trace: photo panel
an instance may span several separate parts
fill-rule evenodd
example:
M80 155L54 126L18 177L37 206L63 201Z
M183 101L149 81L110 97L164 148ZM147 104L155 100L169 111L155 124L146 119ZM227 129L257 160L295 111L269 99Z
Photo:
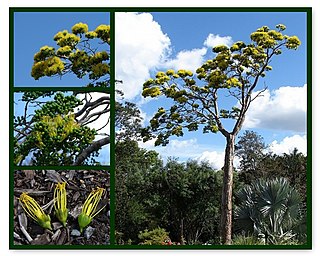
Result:
M168 250L229 249L312 249L311 186L311 103L312 93L311 60L311 8L11 8L10 13L10 225L10 249L164 249Z
M21 246L26 249L29 247L33 249L60 246L60 248L68 248L68 246L105 246L110 244L110 171L102 170L28 170L14 170L14 177L13 216L13 243L17 249Z
M95 9L87 11L85 10L76 11L72 9L36 8L16 8L12 14L13 30L13 51L14 59L13 82L15 87L47 87L51 88L62 87L110 87L110 13Z
M115 12L115 55L116 61L115 76L121 83L116 83L116 89L122 93L116 98L120 110L115 114L117 119L115 156L116 162L116 202L115 215L116 245L125 248L163 248L186 249L237 248L250 249L291 248L311 248L311 35L311 9L299 8L216 8L165 9L121 10Z
M73 91L47 91L27 91L14 93L14 106L13 129L14 142L13 151L13 159L14 165L21 166L79 166L90 165L94 166L101 165L105 166L110 165L110 111L111 105L110 94L105 92L95 92L89 91L85 92Z

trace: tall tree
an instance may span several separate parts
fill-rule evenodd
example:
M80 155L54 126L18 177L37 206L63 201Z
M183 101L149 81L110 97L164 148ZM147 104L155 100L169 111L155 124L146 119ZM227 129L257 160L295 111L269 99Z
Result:
M135 104L131 102L115 102L115 116L116 136L116 140L119 141L130 140L141 141L142 139L141 134L143 130L142 125L142 121L141 112Z
M204 133L211 132L215 133L220 132L226 139L224 166L224 175L221 205L222 209L221 216L221 235L223 244L230 244L232 231L232 192L234 151L235 139L242 127L247 112L251 104L264 90L254 93L254 91L258 85L261 77L265 76L267 71L271 70L270 62L275 56L281 54L282 48L297 49L301 43L297 36L289 36L282 34L286 27L280 23L274 31L265 25L250 35L251 41L248 45L241 41L235 43L230 47L223 45L214 47L212 52L217 53L213 59L206 62L196 70L198 82L194 77L192 72L185 70L158 72L154 79L150 79L144 82L142 96L147 97L158 97L162 95L175 101L169 109L161 107L151 120L148 130L157 134L155 145L166 145L171 135L183 136L183 130L196 131L202 124ZM221 109L223 92L237 100L231 109ZM223 123L223 119L235 119L232 129L227 131ZM147 132L144 139L149 139Z

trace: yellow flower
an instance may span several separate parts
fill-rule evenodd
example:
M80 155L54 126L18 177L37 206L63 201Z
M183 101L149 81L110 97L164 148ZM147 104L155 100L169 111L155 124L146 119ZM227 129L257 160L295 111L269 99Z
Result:
M31 197L26 194L27 193L22 193L20 196L19 200L22 207L27 214L42 227L45 228L52 230L51 226L51 222L50 216L45 214L43 210L37 202Z
M65 185L66 187L66 182L62 182L64 183L57 183L54 192L54 204L55 214L56 216L63 225L65 228L67 219L68 213L68 209L66 208L67 204L66 192Z
M82 232L84 227L85 228L88 224L89 225L92 220L92 218L96 216L105 206L104 206L98 210L97 211L97 207L102 196L105 190L106 189L100 188L98 186L98 188L92 191L87 198L83 205L81 214L78 217L78 221L80 229L80 232Z

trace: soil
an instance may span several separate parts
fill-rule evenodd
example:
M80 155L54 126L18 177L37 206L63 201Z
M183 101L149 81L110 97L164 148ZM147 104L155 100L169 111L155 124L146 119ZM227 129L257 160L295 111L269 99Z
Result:
M66 170L62 171L48 170L16 170L14 174L14 245L26 245L30 244L35 245L105 245L109 244L110 225L110 177L108 172L104 170ZM106 188L105 192L99 204L97 209L105 207L99 214L94 217L89 225L85 228L83 233L80 234L78 222L78 216L81 212L82 206L90 192L97 187ZM27 192L29 196L33 197L51 218L52 231L42 228L25 213L20 204L18 199L22 192ZM54 215L53 200L53 193L56 182L66 182L68 216L66 228L63 226Z

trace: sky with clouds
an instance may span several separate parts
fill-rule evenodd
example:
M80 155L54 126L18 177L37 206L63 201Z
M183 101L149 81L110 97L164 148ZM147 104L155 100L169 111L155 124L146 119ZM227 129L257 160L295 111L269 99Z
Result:
M143 114L146 124L160 106L168 106L169 101L161 98L155 100L145 99L141 97L142 84L158 71L170 69L188 69L194 71L206 60L214 57L211 50L214 46L224 44L229 46L239 40L248 42L250 34L258 28L265 25L272 27L280 23L287 26L286 34L291 35L297 35L303 44L295 51L286 51L272 61L273 70L268 73L266 77L257 88L257 92L267 87L266 91L252 103L242 130L246 129L255 131L263 136L271 151L277 154L290 153L296 146L302 153L306 154L306 126L307 92L306 55L306 13L288 12L284 13L264 12L254 13L237 12L172 13L159 12L153 13L130 13L116 13L116 20L115 24L116 32L116 78L123 81L118 86L124 93L125 99L137 103ZM219 134L203 134L199 132L186 132L183 138L172 137L167 147L153 147L153 140L140 145L148 149L156 149L164 159L173 155L183 161L188 159L207 160L216 168L221 168L223 164L225 141L223 136Z

